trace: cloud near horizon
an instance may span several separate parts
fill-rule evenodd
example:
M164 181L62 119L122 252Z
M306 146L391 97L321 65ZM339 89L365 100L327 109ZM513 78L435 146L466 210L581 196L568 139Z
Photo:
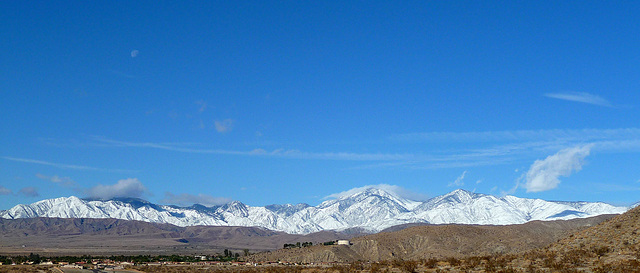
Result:
M349 190L338 193L330 194L322 199L335 199L355 194L357 193L371 188L380 189L396 195L403 198L416 201L424 201L429 199L429 195L413 192L402 187L401 186L385 184L379 184L377 185L368 185L360 187L353 188Z
M38 173L36 175L37 179L38 178L49 181L56 184L63 186L68 187L76 186L76 183L71 178L67 177L60 177L56 175L50 176L48 176Z
M8 195L12 194L12 190L9 189L2 186L0 186L0 195Z
M116 184L110 185L104 185L100 184L89 189L85 190L85 194L89 197L107 200L117 197L129 197L140 198L149 193L146 187L136 178L130 178L119 180Z
M177 195L166 191L164 198L160 202L168 204L172 204L182 206L190 206L196 204L198 204L210 207L212 206L223 205L228 203L232 201L232 199L221 197L216 197L200 193L196 195L185 193L179 194Z
M34 187L24 187L18 191L18 194L28 197L36 197L40 196L36 188Z
M593 148L594 144L589 144L582 146L578 146L571 148L564 149L553 155L549 156L543 160L536 160L525 175L526 182L524 186L527 192L539 192L554 189L560 184L559 176L568 177L572 172L576 172L581 170L584 163L584 159L590 154L590 150Z
M564 100L584 103L601 106L609 107L613 107L613 104L607 100L599 96L587 93L581 92L570 92L568 93L548 93L544 94L544 96L552 98Z

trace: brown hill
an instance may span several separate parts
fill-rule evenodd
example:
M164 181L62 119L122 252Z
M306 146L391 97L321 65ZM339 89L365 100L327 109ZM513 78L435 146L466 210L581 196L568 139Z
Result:
M358 236L336 232L322 232L305 235L295 235L253 227L224 227L204 226L180 227L172 225L114 219L71 219L49 218L9 219L0 219L0 254L21 254L36 253L50 255L83 255L134 254L208 254L219 253L226 249L240 251L247 249L253 252L280 249L285 243L308 242L316 243Z
M352 246L318 246L300 249L286 249L268 253L260 253L251 257L255 260L279 260L308 263L327 262L350 262L360 260L369 261L392 260L400 259L407 260L452 257L461 257L518 253L537 248L545 247L561 238L574 232L597 224L614 216L612 215L602 215L602 216L564 221L536 221L518 225L496 226L470 225L437 225L415 226L391 232L383 232L352 239Z
M598 252L601 256L607 253L618 255L636 255L640 258L640 206L625 213L612 218L597 225L591 228L577 232L555 243L548 248L551 251L562 253L566 253L578 250L592 250Z

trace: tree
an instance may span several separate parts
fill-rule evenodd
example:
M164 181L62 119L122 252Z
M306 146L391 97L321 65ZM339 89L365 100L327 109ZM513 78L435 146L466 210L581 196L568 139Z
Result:
M34 263L35 264L39 264L41 261L40 255L32 253L31 252L28 258L28 261L30 261Z

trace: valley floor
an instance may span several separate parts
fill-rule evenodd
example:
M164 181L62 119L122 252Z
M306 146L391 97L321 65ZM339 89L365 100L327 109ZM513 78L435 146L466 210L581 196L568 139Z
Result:
M513 273L520 272L524 273L537 272L583 272L587 273L614 272L640 272L640 252L632 253L607 253L597 250L584 252L580 251L572 253L558 253L546 251L533 251L518 255L503 255L476 257L470 257L462 259L452 258L405 261L398 260L367 263L363 262L343 263L313 264L300 265L283 263L261 264L234 264L204 265L200 264L154 265L139 265L129 266L121 270L107 270L71 269L48 265L0 265L0 273L121 273L185 273L189 272L208 273L221 273L225 272L236 273L284 273L288 272L299 273L409 273L454 272L498 272Z

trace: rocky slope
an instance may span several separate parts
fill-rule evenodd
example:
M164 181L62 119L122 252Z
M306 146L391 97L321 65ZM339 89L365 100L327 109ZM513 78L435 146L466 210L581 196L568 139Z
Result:
M568 237L563 239L549 247L549 250L559 252L568 252L581 249L596 250L601 249L611 253L637 255L640 259L640 207L636 207L621 215L615 217L603 222L598 225L574 234Z
M582 219L547 221L535 221L524 224L500 226L466 225L431 225L415 226L391 232L385 232L353 238L350 246L319 246L303 249L285 249L274 252L257 254L251 257L255 260L279 260L308 263L329 262L377 261L388 260L411 260L452 257L462 257L520 253L529 250L544 247L576 231L591 227L615 215L602 215L595 217Z

